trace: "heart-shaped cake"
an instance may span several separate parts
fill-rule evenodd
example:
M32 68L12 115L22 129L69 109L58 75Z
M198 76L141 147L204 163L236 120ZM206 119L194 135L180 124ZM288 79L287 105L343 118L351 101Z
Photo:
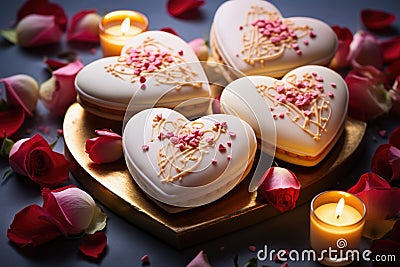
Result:
M276 133L276 158L299 165L310 166L316 165L327 155L338 139L344 127L348 104L348 90L345 82L339 74L326 67L314 65L310 65L297 68L289 72L280 80L271 77L261 76L250 76L238 79L229 84L221 94L221 109L224 113L238 116L249 123L253 128L259 140L263 142L269 142L268 137ZM272 116L275 125L258 123L268 116Z
M303 65L315 64L322 65L328 64L336 51L338 42L336 35L329 25L317 19L306 17L298 17L284 18L276 7L270 3L262 0L237 0L224 2L218 9L215 14L210 35L210 42L214 58L219 62L227 65L247 75L265 75L273 77L281 77L290 70Z
M190 116L204 113L209 106L210 89L206 75L196 55L186 42L174 35L163 31L149 31L140 34L131 39L123 48L120 56L108 57L97 60L85 66L78 74L75 81L76 88L78 95L78 102L88 111L102 117L117 120L123 120L125 112L128 108L134 113L155 106L173 108L178 106L185 115ZM190 103L184 104L190 99Z
M194 207L206 204L219 199L233 188L245 177L252 165L257 147L256 137L251 127L245 122L235 116L223 114L216 114L205 116L191 122L180 113L171 109L161 108L153 108L136 113L127 123L123 132L123 144L125 159L129 170L135 181L144 192L152 198L166 204L179 207Z

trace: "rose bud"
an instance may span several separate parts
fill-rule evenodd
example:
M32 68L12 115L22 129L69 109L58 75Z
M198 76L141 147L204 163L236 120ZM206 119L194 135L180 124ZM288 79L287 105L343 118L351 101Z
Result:
M63 33L60 28L56 23L54 16L44 15L32 14L23 18L18 24L16 29L17 41L20 46L25 47L32 47L46 45L55 43L59 42Z
M14 144L9 153L9 164L13 171L17 173L25 176L37 183L42 187L54 187L63 182L69 178L69 170L68 162L62 154L53 151L49 144L38 133L36 135L30 138L21 139Z
M0 78L0 82L4 82L6 91L7 99L7 103L12 106L19 107L23 108L27 115L33 116L33 111L35 110L39 95L39 88L38 84L35 79L30 76L24 74L20 74L16 75L1 79Z
M73 41L88 42L95 43L99 42L98 27L101 18L99 14L97 14L95 10L84 10L79 12L72 17L71 23L67 30L67 41Z
M68 186L53 190L45 188L42 190L43 204L43 208L51 214L62 226L65 231L68 235L74 235L82 233L93 233L104 228L105 226L106 216L96 205L92 197L84 191L74 186Z
M208 260L207 255L203 252L205 251L200 251L196 256L196 257L192 259L192 261L185 267L209 267L211 266Z
M330 67L334 69L339 69L347 67L349 63L348 57L350 49L350 45L353 39L353 35L351 31L346 27L332 26L332 28L336 34L338 39L338 47L334 57L331 61L330 63Z
M349 102L348 111L349 115L359 120L366 121L374 119L389 111L392 105L390 94L384 87L382 79L379 78L381 72L372 67L362 70L351 70L345 78L349 92Z
M188 43L189 45L195 53L199 60L202 61L207 61L208 57L208 48L204 39L200 38L195 38L197 39L194 39Z
M381 68L383 64L383 52L379 41L376 37L369 33L359 30L354 36L352 41L350 45L350 49L348 57L349 62L355 67L362 66L366 66L370 65L377 68Z
M300 184L295 174L289 170L285 168L277 167L270 167L266 172L262 178L262 183L258 189L258 193L266 200L281 212L293 209L299 196L300 188Z
M64 67L58 69L52 73L52 77L48 80L41 84L39 92L39 96L45 107L54 114L60 116L64 115L70 105L76 101L77 94L75 88L74 81L76 76L83 66L80 60L75 61L70 63Z
M112 162L119 160L123 156L122 143L122 137L114 132L107 130L94 130L100 136L86 140L85 148L85 152L89 154L89 158L96 164L100 164Z

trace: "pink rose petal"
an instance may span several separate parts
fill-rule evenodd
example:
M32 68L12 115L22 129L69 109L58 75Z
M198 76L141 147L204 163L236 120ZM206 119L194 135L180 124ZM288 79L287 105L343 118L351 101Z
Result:
M393 171L391 167L389 162L390 152L390 147L393 147L389 144L381 144L376 150L372 158L371 163L371 171L377 174L381 177L389 181L393 175Z
M349 65L348 55L350 50L350 45L353 39L353 35L349 28L345 27L336 26L332 26L332 28L336 34L338 38L338 42L339 42L337 51L336 51L335 55L330 64L330 68L331 67L335 69L338 69L346 67Z
M81 244L80 243L79 249L83 254L87 256L92 258L97 259L101 256L105 249L107 244L107 238L104 232L100 231L102 232L97 232L93 234L89 235L86 236Z
M206 255L203 251L200 251L197 255L186 267L211 267L211 266L208 261L208 259Z
M375 30L386 28L392 24L396 18L397 17L393 14L385 11L380 10L368 9L363 9L361 12L361 19L365 26L370 29Z
M99 38L97 26L99 22L100 18L98 15L96 10L92 9L93 10L82 10L74 15L69 26L67 30L67 41L76 41L92 43L98 43L100 39Z
M205 0L168 0L167 3L167 9L169 13L170 14L177 17L189 11L198 9L201 6L205 3Z

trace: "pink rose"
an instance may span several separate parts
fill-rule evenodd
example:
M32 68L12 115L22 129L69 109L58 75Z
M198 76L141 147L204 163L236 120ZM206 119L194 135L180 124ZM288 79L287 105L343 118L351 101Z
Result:
M390 94L384 87L384 78L382 72L371 66L370 66L363 69L350 71L345 78L349 92L349 101L348 112L350 116L360 120L366 121L374 119L389 111L391 107L391 99Z
M77 95L74 84L75 78L78 73L83 67L83 66L80 60L75 60L77 61L72 62L67 65L56 70L52 73L52 77L48 80L41 84L39 94L41 100L46 108L53 113L60 116L64 115L70 105L76 101L76 97Z
M68 162L62 154L53 151L49 144L38 133L36 135L30 138L21 139L14 144L9 154L9 163L12 169L17 173L25 176L37 183L42 187L54 187L65 181L69 178L69 170Z
M331 61L330 63L330 67L334 69L339 69L347 67L349 63L348 55L350 51L350 45L353 39L353 35L351 31L346 27L332 26L332 28L336 34L338 38L338 47L334 57Z
M299 195L300 189L300 184L295 174L289 170L284 168L278 167L270 167L264 175L262 179L262 183L258 189L258 193L271 204L275 207L281 212L285 212L294 208Z
M373 66L380 69L383 65L383 52L379 41L376 37L369 33L360 30L353 36L353 40L350 45L350 49L348 57L349 62L355 67L364 66Z
M42 207L35 204L28 206L16 214L7 232L8 238L19 246L22 247L29 245L34 247L62 236L75 235L83 233L92 234L105 228L107 215L96 205L92 197L82 190L72 185L53 190L45 188L42 191L43 203ZM98 245L104 249L104 238L99 238Z
M19 46L26 47L32 47L46 45L55 43L59 42L63 33L60 29L55 20L55 16L45 15L32 14L23 18L18 24L16 30L17 42Z
M188 43L188 44L192 49L195 53L199 60L200 61L207 61L208 57L208 47L204 39L202 38L196 38L189 42Z
M98 26L101 19L99 14L96 13L96 10L82 10L73 16L71 23L67 30L67 40L70 41L88 42L93 43L99 43Z
M116 161L120 159L123 155L122 144L122 137L115 133L110 130L105 129L103 130L95 130L95 133L100 136L86 140L85 148L85 152L88 153L89 157L94 163L99 164L107 163Z

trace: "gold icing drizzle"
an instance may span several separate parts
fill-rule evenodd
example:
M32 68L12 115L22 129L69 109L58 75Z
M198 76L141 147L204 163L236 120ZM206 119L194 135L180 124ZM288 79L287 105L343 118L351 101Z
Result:
M283 107L287 110L283 113L289 118L305 132L311 136L315 141L319 141L323 132L326 132L326 126L331 117L332 109L331 105L324 91L322 84L317 81L318 77L315 73L306 73L302 75L301 80L297 80L296 74L289 75L286 80L287 86L284 81L275 81L273 86L269 86L264 84L256 85L257 90L268 103L272 103L271 110L273 110L279 106ZM286 98L285 92L288 91L293 92L294 97L301 95L303 96L307 95L314 94L305 105L299 105L294 101L281 100Z
M157 159L159 170L158 174L162 179L163 182L174 182L178 180L182 180L184 176L193 170L202 162L204 155L209 153L210 148L215 147L222 134L228 134L225 126L218 122L210 129L205 129L204 123L199 121L189 122L183 119L179 119L172 121L157 115L153 120L151 137L150 142L153 142L157 140L162 141L166 139L163 144L158 150ZM191 135L195 131L202 132L198 140L198 144L193 146L186 143L183 148L179 148L176 142L172 142L171 139ZM170 137L165 137L165 133L170 133ZM164 133L164 137L159 135Z
M298 46L298 39L303 38L312 31L311 27L307 25L302 26L296 25L289 19L283 19L276 11L272 12L265 9L259 6L251 6L251 8L246 15L246 19L243 28L242 40L243 46L241 53L243 55L242 59L247 63L252 65L258 62L263 66L266 61L275 59L283 55L285 49L293 49L297 52L302 51L294 49L294 47ZM280 34L272 32L267 36L260 32L258 26L252 22L260 18L264 18L273 22L281 21L283 25L285 25L289 31L293 31L297 37L288 36L277 42L271 41ZM308 40L306 41L308 46Z
M155 85L164 84L175 85L175 89L178 91L184 86L191 86L194 88L202 88L202 82L196 80L198 74L187 64L180 66L186 62L180 53L158 41L148 36L137 48L131 47L125 50L125 53L119 56L116 63L105 66L105 70L112 75L123 80L128 80L132 83L139 81L141 77L147 78L154 77L155 81ZM143 69L139 71L136 64L132 64L130 61L130 53L131 49L141 52L143 61L149 61L149 56L146 57L146 52L151 50L151 53L163 53L166 55L157 66L151 69Z

